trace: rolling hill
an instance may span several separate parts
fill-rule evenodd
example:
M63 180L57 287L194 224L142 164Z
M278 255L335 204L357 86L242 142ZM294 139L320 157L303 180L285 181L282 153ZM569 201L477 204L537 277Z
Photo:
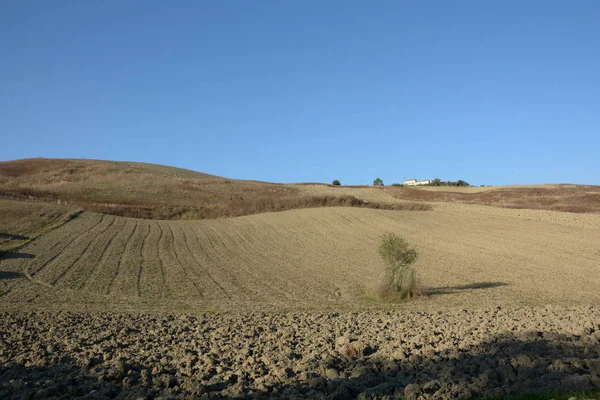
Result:
M26 160L0 164L0 331L0 390L0 397L55 397L137 397L141 393L194 397L271 398L295 392L296 397L380 398L401 387L399 394L414 399L417 393L431 394L432 376L436 377L433 397L454 398L479 394L493 396L535 390L591 389L598 374L598 342L600 287L600 214L594 213L596 187L495 188L483 191L447 191L399 188L335 187L324 185L284 185L232 180L188 171L144 164L77 160ZM399 233L419 250L416 268L423 296L407 302L385 302L373 296L385 270L377 251L382 234ZM576 213L548 210L577 204Z
M301 208L329 206L351 206L392 209L429 210L430 206L402 201L396 201L389 196L387 202L366 201L351 195L327 194L312 195L304 192L299 186L240 180L234 180L182 169L151 164L123 162L71 159L27 159L0 163L0 196L13 198L48 201L80 207L84 210L121 216L163 220L168 219L199 219L229 217Z
M433 308L505 304L586 303L600 300L597 268L599 259L600 215L589 213L569 213L536 209L508 209L521 199L524 206L531 197L551 208L556 204L543 200L548 195L565 202L577 195L597 196L596 187L565 187L533 188L518 198L518 187L466 193L399 188L337 187L325 185L286 185L233 180L176 168L146 164L101 161L32 159L0 163L0 217L2 224L0 297L5 307L108 307L139 309L212 309L217 310L364 307L373 307L372 296L384 270L376 251L379 239L383 233L397 232L419 248L420 256L417 266L421 283L430 295L402 307ZM557 190L563 192L544 192L536 197L534 190Z

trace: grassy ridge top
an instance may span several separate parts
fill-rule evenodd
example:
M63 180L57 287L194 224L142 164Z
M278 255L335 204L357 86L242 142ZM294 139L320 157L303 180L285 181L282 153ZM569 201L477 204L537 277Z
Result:
M67 176L84 174L90 176L113 174L118 172L137 173L144 173L171 178L209 180L218 180L223 178L191 170L174 167L145 163L82 159L60 159L35 158L0 162L0 178L17 178L23 180L41 179L46 180L50 178L57 179L61 174Z
M28 159L0 163L0 190L4 195L49 200L62 201L80 206L87 210L134 217L162 219L173 219L196 210L197 217L210 217L225 216L244 203L264 202L276 198L293 196L299 191L278 185L246 181L233 180L193 171L171 167L142 163L68 159Z

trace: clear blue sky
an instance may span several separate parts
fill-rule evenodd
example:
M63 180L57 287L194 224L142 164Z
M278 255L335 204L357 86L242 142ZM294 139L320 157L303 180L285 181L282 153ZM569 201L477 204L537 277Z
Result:
M365 184L380 176L387 185L408 178L464 179L474 184L499 184L564 182L600 184L600 1L261 1L152 1L148 0L90 1L3 0L0 5L0 160L43 156L141 161L178 166L228 177L284 182L341 180L343 184Z

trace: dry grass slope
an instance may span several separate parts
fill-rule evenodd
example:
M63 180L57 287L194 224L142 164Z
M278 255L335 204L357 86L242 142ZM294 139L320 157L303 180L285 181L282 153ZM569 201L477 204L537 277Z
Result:
M289 186L295 187L309 195L324 195L331 196L352 195L367 201L374 201L386 203L409 202L446 203L450 202L457 203L484 205L504 208L529 209L572 212L579 213L600 213L600 186L559 184L494 187L408 187L400 188L396 187L340 186L317 184L297 184Z
M581 213L600 213L600 186L580 185L536 185L521 187L488 187L484 188L462 187L423 187L419 188L375 187L359 187L307 184L302 185L292 185L308 195L337 196L352 195L364 200L380 203L396 204L402 202L425 203L429 204L440 203L457 203L490 206L504 208L545 210Z
M160 219L198 219L230 217L302 208L329 206L354 206L385 209L431 209L426 203L457 203L485 205L506 208L532 209L586 213L600 213L600 186L570 185L537 185L522 187L467 188L443 187L408 188L382 187L355 187L308 184L283 185L254 181L233 180L177 168L141 163L67 159L27 159L0 163L0 196L65 202L91 211L135 218Z
M385 188L386 193L398 199L409 201L424 202L458 202L468 204L476 204L507 208L548 210L578 213L600 213L600 186L578 185L549 185L545 187L518 187L496 188L490 190L471 192L468 187L461 191L454 187L447 191L442 188L434 191L423 188Z
M429 205L393 205L377 203L353 196L307 195L297 188L292 186L252 181L232 180L182 169L139 163L86 160L28 159L0 163L0 196L68 203L90 211L126 217L163 220L176 219L203 219L229 217L302 208L338 206L366 207L370 208L424 210L431 209Z

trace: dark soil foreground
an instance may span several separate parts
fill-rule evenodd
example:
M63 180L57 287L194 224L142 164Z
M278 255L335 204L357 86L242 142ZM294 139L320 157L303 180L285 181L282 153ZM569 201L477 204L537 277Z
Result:
M399 397L466 398L480 396L501 396L521 393L600 389L600 307L555 308L547 307L425 313L391 312L265 314L149 315L0 313L0 399L34 398L299 398L394 398Z

